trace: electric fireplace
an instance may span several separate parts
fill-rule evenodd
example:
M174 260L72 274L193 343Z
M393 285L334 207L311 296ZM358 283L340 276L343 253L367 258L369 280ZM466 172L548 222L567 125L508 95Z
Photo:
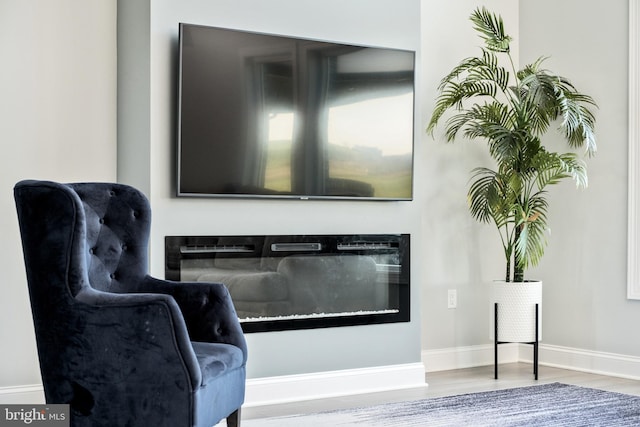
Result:
M260 332L402 322L410 321L410 236L406 234L386 234L382 235L273 235L251 236L165 236L165 275L167 279L185 282L221 282L228 287L244 332Z

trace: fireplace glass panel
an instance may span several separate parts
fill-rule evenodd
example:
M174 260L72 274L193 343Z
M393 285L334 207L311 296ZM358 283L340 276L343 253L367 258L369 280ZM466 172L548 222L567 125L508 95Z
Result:
M339 326L408 321L409 269L409 235L342 235L338 236L232 236L182 237L170 236L166 238L167 278L187 282L223 282L228 288L245 332Z

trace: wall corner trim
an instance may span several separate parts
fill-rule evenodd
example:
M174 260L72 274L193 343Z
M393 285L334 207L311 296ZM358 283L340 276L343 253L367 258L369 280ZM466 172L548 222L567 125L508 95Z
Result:
M629 0L629 92L628 171L628 251L627 284L628 290L627 295L628 299L640 300L640 265L638 261L640 253L640 224L639 220L640 208L640 121L638 117L640 113L640 8L638 0Z

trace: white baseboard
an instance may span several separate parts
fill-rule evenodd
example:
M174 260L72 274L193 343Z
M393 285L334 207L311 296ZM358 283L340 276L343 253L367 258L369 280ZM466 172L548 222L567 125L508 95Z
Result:
M629 356L611 353L590 351L544 344L546 345L540 345L540 364L550 366L597 374L612 376L636 380L640 380L640 357ZM532 361L530 353L525 353L529 358L522 361Z
M545 344L541 343L539 349L539 364L545 366L631 379L640 380L640 357L628 356L610 353L591 351ZM492 365L494 361L493 345L473 346L422 351L422 359L426 372L431 372L456 369L461 369L478 366ZM499 363L508 363L519 362L532 363L533 359L532 345L523 344L502 344L499 348Z
M494 349L493 345L480 345L473 346L449 348L433 350L424 350L422 353L422 360L425 367L425 372L432 372L466 368L490 365L494 364ZM499 363L514 363L519 361L519 344L501 344L499 348Z
M355 369L263 378L247 380L245 406L249 407L333 397L402 389L426 387L424 367L422 363L407 364Z
M4 387L0 387L0 404L45 404L43 385L26 385L24 386Z

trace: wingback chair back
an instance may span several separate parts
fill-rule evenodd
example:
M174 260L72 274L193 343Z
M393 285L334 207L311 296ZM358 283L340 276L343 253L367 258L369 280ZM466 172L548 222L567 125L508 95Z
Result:
M46 403L68 403L71 407L72 426L188 426L209 427L228 416L228 425L239 425L238 411L244 400L246 353L246 343L227 290L222 284L169 282L153 278L146 274L151 213L147 198L136 189L125 185L106 183L63 184L32 180L19 182L14 189Z
M65 288L73 298L85 287L108 292L124 292L133 290L123 288L140 283L147 273L147 259L151 214L148 201L141 193L130 187L118 184L88 183L70 184L66 186L38 183L37 187L21 185L16 195L26 202L18 205L19 219L29 226L23 228L24 249L28 275L35 275L34 283L47 283L35 288L46 292L42 301L35 295L34 303L47 305L54 291L47 287L62 286L54 292L64 294ZM51 282L52 272L62 281ZM67 272L72 276L73 280L65 280Z

